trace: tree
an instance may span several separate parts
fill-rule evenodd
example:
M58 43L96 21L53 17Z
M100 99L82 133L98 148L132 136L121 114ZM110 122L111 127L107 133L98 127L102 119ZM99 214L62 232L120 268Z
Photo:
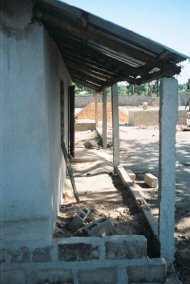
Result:
M78 96L93 96L95 92L95 91L81 84L76 84L75 87L75 95Z
M190 93L190 79L188 79L188 81L186 85L187 85L187 89Z

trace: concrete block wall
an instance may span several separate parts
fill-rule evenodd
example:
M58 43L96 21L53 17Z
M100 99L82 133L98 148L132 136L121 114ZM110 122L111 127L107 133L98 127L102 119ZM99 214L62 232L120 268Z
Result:
M181 106L186 106L187 103L190 97L190 93L181 93L179 97L180 97L180 102Z
M157 110L130 110L128 111L129 119L129 125L134 126L138 126L143 125L147 126L154 125L158 125L159 117L159 111Z
M177 124L182 125L186 125L187 114L187 110L183 109L185 110L179 110L178 113L178 120Z
M136 95L132 96L118 96L119 106L138 106L144 102L148 102L150 105L155 106L159 106L159 98L155 97L154 98L147 96L140 96ZM95 98L93 97L85 97L79 96L81 97L76 96L75 99L75 107L78 108L82 108L89 104L90 103L95 102ZM109 95L107 98L107 102L109 102L111 101L111 97ZM99 96L99 102L102 102L102 97Z
M160 99L159 97L155 97L143 96L134 95L132 96L120 96L118 97L119 101L119 106L138 106L144 102L148 102L150 105L155 106L159 106ZM90 103L95 102L95 100L93 96L91 97L85 97L79 96L81 97L76 96L75 98L75 102L76 108L82 108L89 104ZM186 106L187 102L190 97L190 93L184 93L179 95L179 101L178 105L185 106ZM110 97L108 97L108 102L111 101ZM101 97L99 97L99 102L101 102Z
M5 284L30 283L49 283L54 282L79 284L92 283L103 283L124 284L133 282L154 281L161 281L165 279L166 275L166 265L164 259L151 259L147 258L147 242L144 236L131 235L129 236L112 236L100 238L96 237L74 237L62 239L55 239L50 246L45 246L41 245L36 246L34 242L26 246L14 247L12 243L9 247L0 250L0 263L1 279Z
M75 131L83 131L90 130L92 131L96 129L96 125L95 122L92 122L86 121L84 122L76 122L75 125Z
M130 110L128 111L129 121L129 125L134 126L138 126L142 125L146 126L157 125L159 124L159 110L153 110L149 109L151 110ZM178 113L178 120L177 124L181 125L185 125L186 123L187 111L185 110L179 110Z

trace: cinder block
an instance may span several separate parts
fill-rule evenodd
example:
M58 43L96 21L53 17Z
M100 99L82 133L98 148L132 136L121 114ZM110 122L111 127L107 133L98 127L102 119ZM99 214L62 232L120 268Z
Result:
M0 264L3 263L21 263L30 262L30 255L31 255L30 251L28 247L19 247L21 248L16 248L0 249Z
M71 231L75 232L77 230L81 227L83 226L84 222L90 213L90 210L88 208L84 207L82 208L80 208L79 212L71 221L68 225L68 227Z
M79 284L90 284L88 283L95 284L116 284L118 279L117 278L117 271L116 267L108 267L106 268L100 268L92 270L88 270L80 271L78 276Z
M96 124L93 122L89 122L85 121L87 122L76 122L75 125L75 131L85 131L90 130L92 131L96 129Z
M161 258L155 259L151 259L147 258L147 263L143 265L135 265L127 267L128 278L130 283L133 282L137 283L150 282L163 282L166 278L167 273L166 264L165 260Z
M85 226L83 229L84 234L88 236L102 236L107 235L111 232L112 228L112 223L110 218L102 218L100 219L95 221Z
M32 253L32 261L37 263L40 262L47 262L51 261L51 254L50 247L45 247L41 248L36 248Z
M20 247L19 249L13 250L9 250L9 254L11 254L11 262L14 263L20 263L29 262L30 260L30 252L28 247Z
M84 223L83 222L82 218L78 215L76 215L71 221L68 225L68 229L74 232L78 230L79 228L83 226Z
M145 174L144 178L144 182L148 185L153 188L153 187L157 187L158 185L158 178L151 174L152 173L149 173Z
M106 259L130 259L134 258L135 259L139 258L146 257L147 253L147 241L145 237L143 236L133 235L129 235L131 236L113 236L105 238L106 255Z
M12 262L12 256L13 256L12 254L12 250L4 249L0 249L0 264L5 263L3 264L10 263Z
M2 271L0 275L0 277L1 283L10 284L17 284L26 283L26 276L24 271L18 269L16 270L12 270Z
M136 180L136 174L129 169L126 170L126 171L131 180L134 181Z
M0 264L7 262L6 261L6 253L5 249L0 249Z
M133 181L132 181L127 172L122 166L117 166L117 173L120 178L121 178L122 182L125 186L131 186L133 185Z
M60 283L69 284L73 284L74 282L72 274L72 270L66 269L46 269L42 270L36 270L32 271L30 277L31 277L31 281L30 283L38 284L53 283ZM22 283L21 281L20 284Z
M99 259L100 253L100 249L98 245L85 243L75 243L71 244L59 244L58 247L58 259L61 261L83 261L88 260Z

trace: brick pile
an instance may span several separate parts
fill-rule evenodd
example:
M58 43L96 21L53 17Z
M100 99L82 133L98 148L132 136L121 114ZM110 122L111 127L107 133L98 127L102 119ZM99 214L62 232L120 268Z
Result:
M95 120L95 103L90 103L78 113L75 117L78 120ZM119 122L122 123L127 123L128 121L128 113L123 111L120 108L119 110ZM112 122L112 113L111 102L107 103L107 120L108 122ZM102 119L102 103L98 103L98 120L101 121Z

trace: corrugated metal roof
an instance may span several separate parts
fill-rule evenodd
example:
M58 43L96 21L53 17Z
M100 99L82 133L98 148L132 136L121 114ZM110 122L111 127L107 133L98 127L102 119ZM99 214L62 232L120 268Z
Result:
M73 81L81 83L99 91L108 86L116 82L125 80L132 84L141 84L149 81L179 74L181 69L177 64L189 58L188 57L156 42L101 18L82 10L59 1L55 0L39 0L35 2L35 15L45 26L61 51L65 62L70 72Z

